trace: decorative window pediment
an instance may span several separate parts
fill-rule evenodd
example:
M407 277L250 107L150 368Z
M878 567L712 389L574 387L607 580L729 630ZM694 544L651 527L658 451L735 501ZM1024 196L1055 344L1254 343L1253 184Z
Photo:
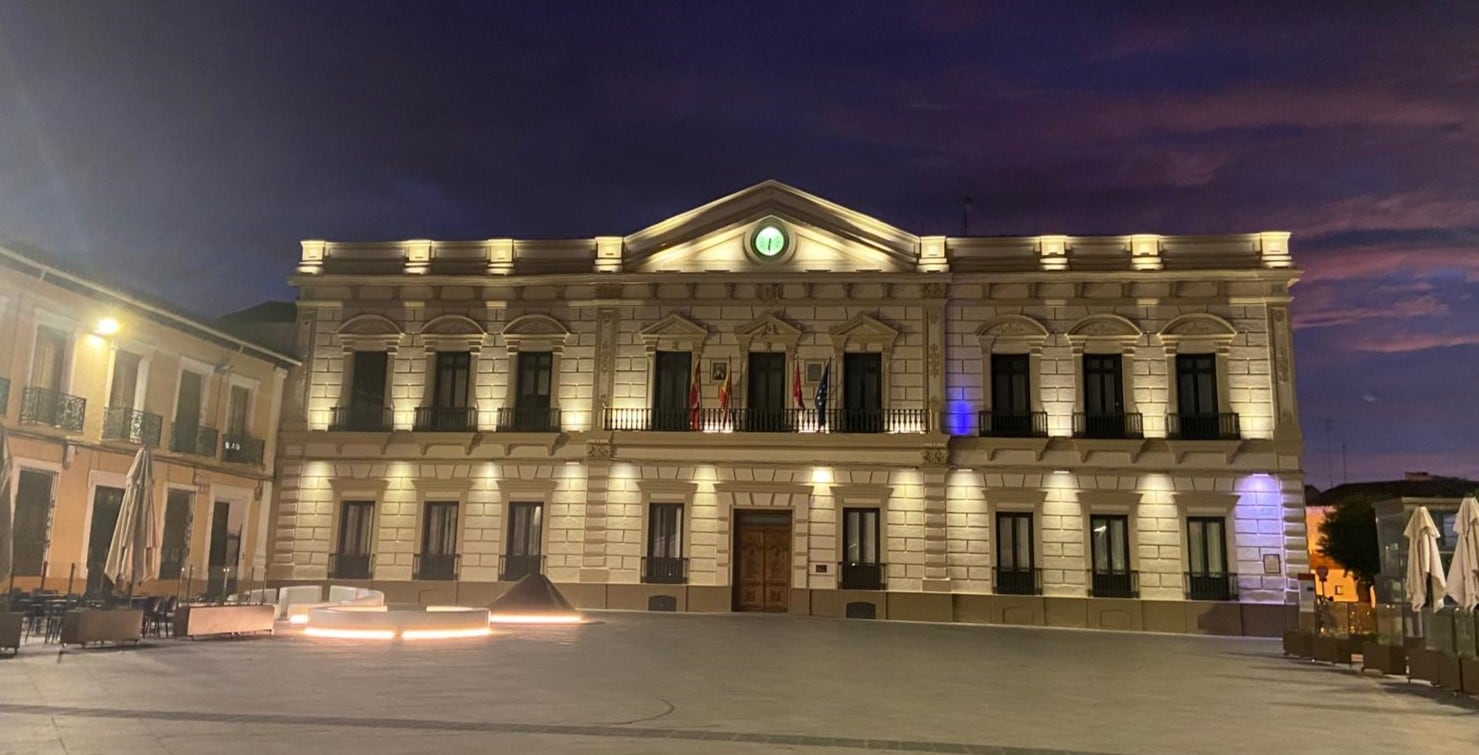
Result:
M849 346L889 353L900 332L891 326L867 314L860 314L845 323L834 328L830 332L834 349L845 352Z
M558 352L562 350L569 336L569 331L565 326L553 317L542 314L526 314L513 320L506 325L502 334L510 352L539 350Z
M354 316L342 323L336 333L346 351L382 351L393 352L400 345L404 332L395 322L381 315L367 313Z
M1237 333L1236 329L1225 320L1215 315L1202 313L1194 313L1180 316L1168 323L1159 333L1160 339L1170 353L1176 353L1184 343L1193 342L1206 345L1217 351L1226 350Z
M1036 320L1022 315L1006 315L986 322L976 330L976 334L980 341L983 355L993 353L998 341L1005 342L1019 349L1026 349L1038 353L1049 336L1048 329Z
M735 329L741 353L754 350L775 351L779 350L790 351L794 350L802 334L800 329L787 322L774 312L769 312Z
M1102 342L1117 343L1125 350L1131 349L1143 334L1142 330L1130 320L1121 316L1106 313L1088 316L1073 325L1067 332L1067 337L1075 350L1082 350L1086 342Z
M485 340L486 332L480 324L466 316L454 314L445 314L428 321L421 329L420 333L423 344L428 351L466 350L475 353L479 351Z
M698 352L709 335L707 328L677 313L670 314L642 329L639 335L648 351L683 351Z

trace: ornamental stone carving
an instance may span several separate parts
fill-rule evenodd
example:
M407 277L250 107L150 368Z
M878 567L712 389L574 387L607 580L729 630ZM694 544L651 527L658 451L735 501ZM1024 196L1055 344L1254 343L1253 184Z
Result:
M375 314L361 314L351 318L338 328L338 335L399 336L402 332L401 328L392 321L383 316Z
M947 448L926 448L922 450L922 460L925 465L943 465L949 462L949 452Z
M622 298L623 288L622 284L612 283L600 283L595 286L595 298L609 300Z
M586 449L588 459L612 459L614 456L614 450L612 445L608 443L588 443Z
M922 285L922 297L928 299L941 299L946 298L948 290L947 284L940 282L929 282Z

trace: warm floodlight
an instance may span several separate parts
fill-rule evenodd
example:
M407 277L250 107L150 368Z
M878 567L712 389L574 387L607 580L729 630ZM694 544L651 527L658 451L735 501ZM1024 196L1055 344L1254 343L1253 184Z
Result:
M115 318L109 317L105 317L97 322L94 333L101 336L112 336L117 334L121 329L121 324Z

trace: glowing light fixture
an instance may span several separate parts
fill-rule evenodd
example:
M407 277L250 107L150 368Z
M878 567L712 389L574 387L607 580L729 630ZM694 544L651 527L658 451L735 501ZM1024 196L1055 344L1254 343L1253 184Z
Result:
M446 630L404 630L401 635L402 639L407 640L458 639L463 638L484 637L492 634L491 629L487 627L477 628Z
M578 624L583 622L583 617L578 614L504 614L492 613L489 618L490 623L515 624Z
M94 331L96 335L105 336L109 336L116 335L121 329L121 324L117 319L110 317L104 317L97 322Z
M393 640L396 636L395 631L387 629L344 629L313 627L309 626L304 631L304 635L322 638L339 639L372 640Z

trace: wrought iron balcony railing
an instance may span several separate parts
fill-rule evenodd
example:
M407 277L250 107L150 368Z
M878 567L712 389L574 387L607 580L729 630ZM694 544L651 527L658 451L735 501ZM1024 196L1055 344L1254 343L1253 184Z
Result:
M500 557L499 581L516 581L528 575L544 573L544 557L540 555L506 555Z
M517 407L503 407L497 410L495 426L498 432L521 432L556 433L562 430L560 408L535 408Z
M1217 572L1187 572L1186 577L1186 597L1191 600L1222 601L1238 601L1237 574Z
M159 447L164 419L159 415L140 411L125 407L109 407L105 409L102 440L113 440L151 447Z
M840 589L877 590L883 589L886 565L882 563L870 562L839 562Z
M170 446L172 452L212 458L216 456L218 432L215 428L206 426L191 422L177 422L173 425Z
M1091 570L1090 575L1090 596L1098 598L1135 598L1139 596L1138 571L1114 570Z
M371 579L373 575L373 554L367 553L332 553L329 558L329 577L340 579L357 579L364 580Z
M653 584L682 584L687 582L688 576L688 559L683 557L659 557L650 556L642 558L641 564L642 582Z
M428 406L416 408L414 426L414 431L437 432L472 432L477 430L476 407L454 407Z
M1169 414L1167 420L1167 434L1169 438L1191 440L1235 440L1241 438L1239 415L1235 413L1219 413L1215 414Z
M222 437L222 460L231 463L258 465L262 464L265 444L264 440L256 438L243 434L227 435Z
M29 386L23 389L20 418L21 423L44 425L74 433L82 432L85 422L86 402L84 398L73 396L42 387Z
M1074 413L1074 436L1081 438L1106 439L1143 439L1143 422L1141 413L1103 414Z
M333 408L329 431L370 432L384 432L392 429L392 414L389 408L375 406L337 406Z
M603 412L603 429L618 431L737 432L823 433L922 433L928 430L928 412L918 409L836 409L818 413L815 409L702 408L694 410L608 409Z
M994 569L993 582L996 594L1011 595L1042 595L1041 569L1033 568L1005 567L999 566Z
M979 415L979 435L983 437L1013 437L1017 438L1036 437L1048 437L1047 413L1043 411L1020 413L981 411Z
M458 570L460 558L459 554L415 554L413 561L413 572L416 580L456 580L458 576Z

